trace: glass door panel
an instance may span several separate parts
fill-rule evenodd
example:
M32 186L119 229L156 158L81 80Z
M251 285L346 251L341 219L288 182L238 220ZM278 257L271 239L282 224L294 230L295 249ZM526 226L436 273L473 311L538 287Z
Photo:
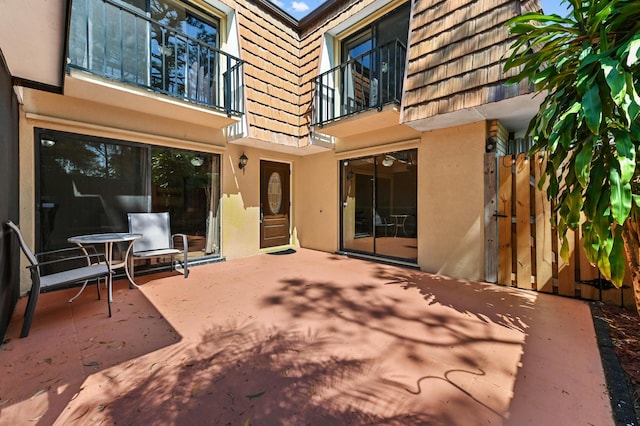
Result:
M374 251L374 236L375 228L373 218L373 206L374 189L373 185L374 167L373 158L351 160L343 162L343 207L342 211L343 223L343 245L346 250L370 253Z
M344 160L342 164L342 248L346 251L363 253L413 262L417 260L417 150L409 150L388 153L365 158Z
M220 159L218 155L170 148L151 147L147 145L42 129L36 129L38 145L38 182L36 204L39 211L37 244L39 251L68 247L67 239L72 236L105 232L122 232L128 229L127 212L166 211L170 212L172 232L187 234L189 243L189 258L220 253L220 234Z

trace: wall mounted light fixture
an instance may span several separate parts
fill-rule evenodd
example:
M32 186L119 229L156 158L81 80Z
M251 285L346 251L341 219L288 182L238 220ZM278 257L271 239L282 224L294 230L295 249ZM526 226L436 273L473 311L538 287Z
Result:
M244 153L240 156L239 161L238 167L242 170L244 175L244 170L248 162L248 158Z

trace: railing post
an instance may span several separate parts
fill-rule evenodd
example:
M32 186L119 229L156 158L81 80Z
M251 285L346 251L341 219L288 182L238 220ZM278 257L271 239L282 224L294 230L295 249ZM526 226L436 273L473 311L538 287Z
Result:
M224 96L225 100L224 105L227 115L231 115L231 71L232 73L231 64L231 59L229 55L226 55L226 63L227 63L225 76L224 81L225 81L224 86Z

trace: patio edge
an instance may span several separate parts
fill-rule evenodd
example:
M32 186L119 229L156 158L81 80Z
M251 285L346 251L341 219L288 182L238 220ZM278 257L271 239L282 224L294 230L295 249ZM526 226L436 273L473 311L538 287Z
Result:
M591 310L598 347L600 354L613 414L616 426L637 426L640 424L633 405L631 395L631 388L627 377L623 370L618 357L615 352L609 332L609 327L606 321L602 317L602 313L599 302L588 303Z

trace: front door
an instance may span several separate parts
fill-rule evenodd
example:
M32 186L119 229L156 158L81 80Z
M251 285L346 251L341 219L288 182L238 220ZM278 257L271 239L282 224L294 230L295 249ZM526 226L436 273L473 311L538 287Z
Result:
M261 219L260 234L260 248L265 248L290 244L290 235L289 231L290 227L289 215L290 205L290 164L267 161L262 160L260 164L261 173L260 196Z

